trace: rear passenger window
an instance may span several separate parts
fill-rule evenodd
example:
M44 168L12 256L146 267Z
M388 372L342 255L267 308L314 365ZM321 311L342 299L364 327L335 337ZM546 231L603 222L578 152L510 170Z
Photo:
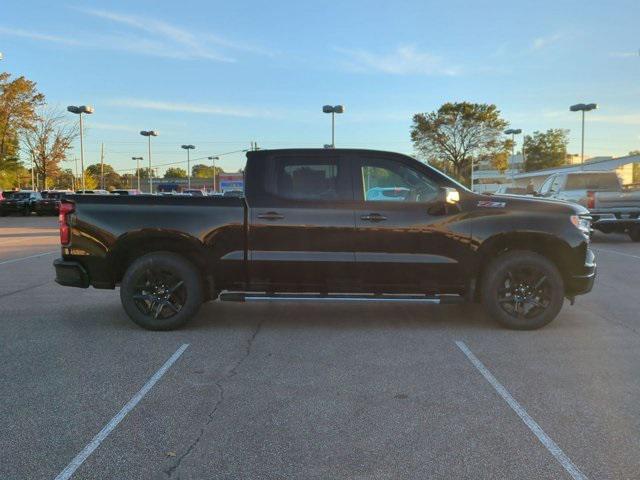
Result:
M282 198L301 200L331 201L342 198L339 177L341 169L333 158L303 157L277 157L270 160L265 186L267 192Z

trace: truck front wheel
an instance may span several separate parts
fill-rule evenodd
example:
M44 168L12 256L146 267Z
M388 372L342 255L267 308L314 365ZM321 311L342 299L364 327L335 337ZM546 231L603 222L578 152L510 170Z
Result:
M482 302L489 315L508 328L520 330L531 330L543 327L549 323L557 316L564 302L564 286L561 274L553 263L542 255L528 251L511 251L497 257L490 261L484 271L481 290Z
M202 285L199 273L190 261L179 255L169 252L155 252L143 256L134 261L125 272L121 283L120 292L121 302L128 316L138 325L149 330L170 330L178 328L187 323L198 311L202 303Z

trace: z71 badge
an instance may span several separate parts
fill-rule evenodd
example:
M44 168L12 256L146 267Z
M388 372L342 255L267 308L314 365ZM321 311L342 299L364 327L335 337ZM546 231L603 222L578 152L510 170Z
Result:
M478 207L497 208L505 208L506 206L506 202L488 201L478 201Z

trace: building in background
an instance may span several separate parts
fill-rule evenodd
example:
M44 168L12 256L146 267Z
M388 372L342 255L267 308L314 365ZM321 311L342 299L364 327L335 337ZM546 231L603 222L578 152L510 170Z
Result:
M519 153L509 157L507 163L508 167L503 173L495 168L490 159L482 160L475 163L474 172L474 180L473 191L480 193L494 193L502 184L512 184L514 176L523 170L523 155Z

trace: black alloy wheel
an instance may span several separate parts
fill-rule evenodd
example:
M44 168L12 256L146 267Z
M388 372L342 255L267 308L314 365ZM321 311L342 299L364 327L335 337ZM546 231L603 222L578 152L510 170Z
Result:
M177 254L169 252L153 252L140 257L130 265L123 276L120 288L120 295L122 304L129 317L138 325L149 330L171 330L183 326L198 312L203 300L202 280L195 266L187 259Z
M557 316L563 305L565 293L563 279L556 265L549 258L534 252L521 250L506 252L491 260L485 268L481 281L481 297L487 313L506 327L519 330L530 330L540 328L549 323Z

